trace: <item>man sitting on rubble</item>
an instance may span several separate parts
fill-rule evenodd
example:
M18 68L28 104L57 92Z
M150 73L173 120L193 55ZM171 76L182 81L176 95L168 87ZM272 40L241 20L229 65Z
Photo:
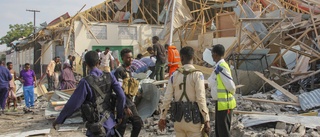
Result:
M128 49L123 49L120 54L123 62L122 66L116 69L115 74L115 76L120 83L122 84L122 88L123 88L126 95L126 104L125 111L126 115L122 122L118 127L117 129L121 135L122 136L124 135L126 127L126 124L129 119L133 127L131 133L131 137L138 137L138 136L143 125L142 119L141 118L138 114L138 112L134 103L133 100L134 97L137 98L139 83L140 82L136 80L132 77L133 69L131 68L131 64L133 60L132 50Z
M124 107L125 103L125 96L123 91L116 79L111 73L107 72L103 72L97 68L98 63L99 59L97 52L93 51L88 51L85 55L86 64L91 70L88 76L84 78L80 81L78 86L64 107L60 114L54 122L53 127L55 130L57 124L61 124L77 110L81 107L82 116L85 122L85 126L88 130L86 135L89 136L109 137L116 134L114 128L116 124L114 108L116 103L117 117L118 123L121 123L123 116ZM113 95L112 91L115 91L117 104L114 98L112 98Z
M171 119L174 123L174 128L176 132L177 137L202 137L202 130L208 134L210 130L209 117L208 109L206 103L206 98L204 81L204 77L202 73L193 66L194 49L188 46L181 49L180 51L182 67L173 73L173 74L170 78L164 97L163 104L161 108L161 112L160 119L158 125L160 130L163 131L166 126L166 116L169 109L169 105L171 105L170 114L171 112ZM204 129L202 129L203 125L204 123Z

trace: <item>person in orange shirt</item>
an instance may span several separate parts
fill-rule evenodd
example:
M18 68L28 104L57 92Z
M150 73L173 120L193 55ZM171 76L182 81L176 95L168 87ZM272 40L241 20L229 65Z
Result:
M181 60L180 61L180 56L179 52L176 48L175 46L170 46L167 44L165 44L165 48L167 49L168 55L167 53L168 57L168 62L169 72L169 76L171 76L173 72L177 70L179 68L179 64Z

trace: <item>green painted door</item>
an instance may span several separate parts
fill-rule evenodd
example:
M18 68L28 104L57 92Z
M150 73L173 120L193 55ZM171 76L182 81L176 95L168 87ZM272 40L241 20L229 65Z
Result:
M120 54L121 50L127 48L133 51L133 46L119 46L121 45L117 46L108 46L102 45L96 46L98 45L93 45L92 48L92 50L100 49L101 51L105 51L105 48L108 47L110 48L110 51L112 51L112 54L114 58L118 58L121 63L122 63L122 58L121 60Z

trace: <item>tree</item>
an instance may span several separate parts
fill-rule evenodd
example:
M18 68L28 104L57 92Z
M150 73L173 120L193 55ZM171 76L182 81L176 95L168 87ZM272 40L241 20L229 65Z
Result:
M7 44L8 47L12 41L17 40L22 37L26 37L30 35L31 33L32 35L33 30L33 26L32 22L30 22L26 24L13 24L15 25L10 24L9 27L10 31L8 31L6 35L1 38L0 39L0 44Z

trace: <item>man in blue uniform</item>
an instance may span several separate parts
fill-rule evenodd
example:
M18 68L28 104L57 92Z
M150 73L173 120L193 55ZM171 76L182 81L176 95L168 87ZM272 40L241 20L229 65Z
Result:
M9 71L5 66L4 68L4 63L2 60L0 63L0 101L2 112L3 114L4 112L6 101L8 94L9 82L12 78L12 77Z
M57 124L62 124L65 120L67 118L73 114L73 113L84 105L93 103L94 105L96 102L97 99L98 101L97 95L96 88L90 84L89 83L86 78L83 78L79 83L78 87L77 87L58 117L57 118L53 124L54 129ZM100 90L106 94L107 94L113 90L115 92L117 100L116 111L117 109L117 117L118 123L121 123L123 116L124 112L125 100L125 96L123 91L121 87L114 76L110 73L106 73L111 75L110 79L105 79L107 80L103 83L109 83L109 89L107 88L103 91L104 90ZM87 66L90 68L89 76L93 76L98 77L105 75L102 71L97 68L99 61L98 53L94 51L90 51L85 54L85 58ZM111 136L115 134L114 128L116 124L114 113L110 113L110 116L107 117L106 121L103 122L103 126L107 137ZM112 108L108 107L111 102L106 101L104 101L108 103L103 104L103 105L107 106L106 110L113 112L114 108ZM88 130L87 135L89 136L93 136L93 134ZM99 112L100 114L101 116L101 112ZM87 125L86 126L88 129Z

